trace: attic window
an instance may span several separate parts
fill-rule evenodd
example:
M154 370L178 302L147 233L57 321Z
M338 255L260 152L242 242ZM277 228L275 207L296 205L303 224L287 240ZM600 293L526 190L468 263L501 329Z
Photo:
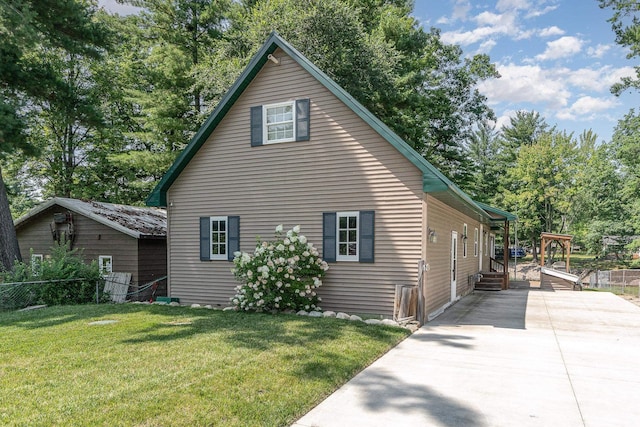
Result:
M250 116L251 124L251 146L260 146L268 144L297 141L308 141L310 138L310 104L309 99L298 99L298 100L258 106L252 107Z
M265 143L289 142L295 140L294 102L288 102L288 103L268 105L263 106L264 139Z

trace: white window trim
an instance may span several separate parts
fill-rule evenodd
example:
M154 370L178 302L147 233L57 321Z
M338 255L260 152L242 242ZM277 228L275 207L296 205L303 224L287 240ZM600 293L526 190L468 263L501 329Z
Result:
M44 259L43 254L31 254L31 265L32 271L35 275L39 274L42 267L42 264Z
M359 245L360 229L360 211L348 211L346 212L336 212L336 261L359 262L359 257L360 249ZM357 223L356 232L356 255L340 255L339 247L340 243L340 229L339 225L341 217L354 217L355 215Z
M228 254L229 246L228 242L229 238L229 231L228 216L214 216L209 218L210 224L209 246L210 252L210 260L228 260ZM212 248L213 244L213 223L214 221L218 222L223 221L225 222L225 254L213 254Z
M474 228L474 257L478 257L479 247L479 233L478 228Z
M263 111L262 109L263 119L263 138L264 144L270 144L287 142L291 142L296 140L296 101L289 101L287 102L277 103L275 104L263 105ZM292 125L293 132L292 137L273 140L269 140L268 135L268 128L269 124L267 122L267 110L271 108L283 107L286 106L291 106L292 110ZM278 123L289 123L287 122L280 122Z
M463 233L462 237L463 245L463 258L467 258L468 252L468 226L465 222L463 225Z
M100 271L100 273L104 276L108 275L108 274L113 272L113 257L110 255L99 255L98 258L98 263ZM103 269L104 264L103 263L104 260L108 260L108 267L107 269Z

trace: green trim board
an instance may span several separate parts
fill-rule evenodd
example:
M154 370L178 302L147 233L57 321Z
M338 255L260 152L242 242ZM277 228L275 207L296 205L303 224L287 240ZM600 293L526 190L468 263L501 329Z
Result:
M498 220L503 221L505 220L510 221L517 221L517 216L509 212L496 208L484 203L475 201L475 203L483 209L489 213L497 216L502 218L493 218L494 221Z
M474 212L481 219L490 221L491 217L484 208L475 203L472 199L417 152L329 77L277 34L273 32L264 44L251 60L248 65L184 150L154 189L145 202L150 206L167 206L166 192L224 117L234 103L241 95L265 64L269 55L279 48L295 61L378 133L423 173L423 191L427 193L446 193L445 198L461 210Z

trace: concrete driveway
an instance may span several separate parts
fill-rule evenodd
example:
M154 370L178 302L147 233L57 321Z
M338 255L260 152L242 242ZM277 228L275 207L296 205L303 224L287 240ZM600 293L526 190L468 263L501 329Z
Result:
M351 380L297 422L295 427L366 426L564 426L640 426L640 307L609 293L564 291L556 292L533 289L514 289L500 292L477 292L463 299L442 315L419 330Z

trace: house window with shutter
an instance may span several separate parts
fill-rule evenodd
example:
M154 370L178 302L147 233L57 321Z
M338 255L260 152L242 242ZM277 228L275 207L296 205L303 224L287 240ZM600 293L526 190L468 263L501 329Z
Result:
M309 119L309 112L310 104L309 99L300 99L298 100L266 105L252 107L250 116L251 124L251 146L259 146L267 144L297 141L304 141L309 140L310 136Z
M374 233L375 235L374 211L350 211L348 212L327 212L323 214L323 257L326 262L349 261L367 263L374 263Z
M200 217L200 257L201 261L221 260L233 261L234 252L239 251L239 216L212 216L210 217Z

